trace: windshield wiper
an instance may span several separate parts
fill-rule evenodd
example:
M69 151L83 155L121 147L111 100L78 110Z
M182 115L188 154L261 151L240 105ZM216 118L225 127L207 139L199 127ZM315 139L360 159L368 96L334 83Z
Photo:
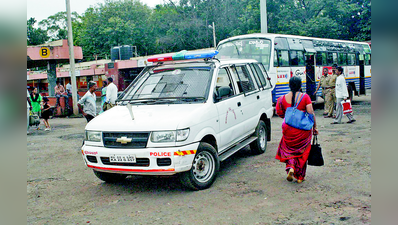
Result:
M183 97L179 98L180 101L189 102L201 102L205 100L205 98L203 97Z

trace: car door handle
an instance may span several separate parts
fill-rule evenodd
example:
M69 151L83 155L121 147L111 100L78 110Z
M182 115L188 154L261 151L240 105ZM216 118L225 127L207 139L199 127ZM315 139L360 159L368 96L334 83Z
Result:
M260 99L260 97L261 96L257 95L257 99Z
M238 102L237 105L239 108L241 106L241 102Z

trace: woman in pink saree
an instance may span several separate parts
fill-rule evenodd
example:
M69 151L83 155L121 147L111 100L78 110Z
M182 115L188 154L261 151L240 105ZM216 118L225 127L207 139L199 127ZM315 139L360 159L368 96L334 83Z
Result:
M284 120L282 124L282 131L283 135L280 142L276 156L276 159L280 160L280 162L286 163L287 181L293 181L293 177L296 178L298 183L303 183L306 174L307 162L308 157L311 147L312 134L317 135L318 131L316 127L316 123L315 116L310 97L306 94L299 91L302 83L300 77L294 76L289 81L290 92L278 99L276 106L276 112L279 117L284 118L286 109L294 104L302 97L301 103L296 108L300 110L314 115L314 125L312 130L301 130L287 125Z

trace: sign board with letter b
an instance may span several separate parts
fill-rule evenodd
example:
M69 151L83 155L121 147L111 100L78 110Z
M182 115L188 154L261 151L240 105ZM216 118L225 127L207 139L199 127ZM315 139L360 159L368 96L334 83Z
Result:
M50 56L50 49L47 47L42 47L40 50L40 55L42 58L46 58Z

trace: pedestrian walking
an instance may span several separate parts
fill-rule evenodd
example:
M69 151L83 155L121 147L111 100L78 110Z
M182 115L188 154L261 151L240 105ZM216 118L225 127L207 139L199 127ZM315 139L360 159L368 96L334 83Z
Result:
M105 111L104 109L104 105L106 101L106 95L108 83L107 81L103 81L103 86L101 92L101 109L99 114L100 114Z
M43 107L41 115L43 120L43 122L46 128L45 129L46 131L50 131L51 129L51 127L48 121L49 118L51 113L50 112L51 106L49 104L49 99L47 97L43 97Z
M332 123L330 124L341 124L341 122L343 115L343 110L341 102L345 99L346 101L349 96L346 83L345 78L343 74L343 69L342 67L338 67L336 72L337 74L335 93L336 97L336 117ZM346 115L349 120L347 123L352 123L356 121L351 113L347 113Z
M33 87L33 89L30 95L30 101L32 105L32 114L34 114L38 116L37 118L39 118L41 116L42 102L42 97L38 92L37 88ZM37 130L39 130L39 126L40 124L37 125ZM38 122L39 124L39 121Z
M314 115L314 124L312 130L303 130L295 128L287 124L283 120L282 127L282 137L277 151L276 158L277 159L286 164L287 180L291 182L295 177L298 183L303 183L306 173L307 161L311 147L312 134L317 135L318 133L312 102L308 94L303 93L299 91L302 84L300 77L294 76L289 81L290 93L280 97L276 105L276 111L278 116L285 119L286 108L293 106L298 102L297 109Z
M97 86L95 82L91 81L88 84L89 89L83 97L79 100L78 105L79 111L82 112L83 116L86 118L87 122L90 122L96 115L96 98L95 91L97 88Z
M326 68L323 68L323 73L321 77L316 90L313 94L315 96L321 86L322 88L322 95L324 99L324 110L323 114L324 116L328 115L330 107L333 106L333 102L332 99L328 98L329 101L327 101L327 97L329 97L330 96L329 91L330 93L330 88L329 84L330 76L328 76L328 68L324 67Z

